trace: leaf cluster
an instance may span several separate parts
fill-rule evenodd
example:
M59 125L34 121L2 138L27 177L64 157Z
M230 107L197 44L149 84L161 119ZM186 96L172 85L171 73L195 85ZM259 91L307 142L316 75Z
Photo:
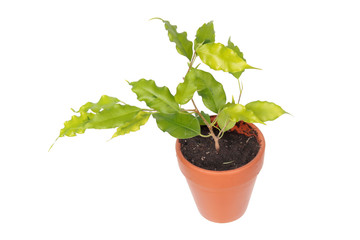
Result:
M179 33L176 26L165 20L158 18L154 18L163 22L170 41L174 43L178 53L186 57L189 61L189 68L182 82L178 84L175 95L165 86L160 87L156 85L155 81L148 79L142 79L129 83L133 92L137 95L137 99L146 103L148 110L127 104L114 97L103 95L97 103L88 102L82 106L70 120L65 122L64 127L57 138L66 136L71 137L83 133L88 129L103 129L116 128L113 138L122 135L139 130L141 126L145 124L151 115L155 119L158 127L163 131L178 139L190 138L201 134L200 125L206 125L215 141L219 140L224 132L230 129L240 120L251 123L263 123L274 120L286 112L279 106L274 103L265 101L256 101L243 105L239 103L242 91L242 85L240 79L241 74L247 69L256 69L248 64L239 48L229 39L226 46L215 41L214 25L212 21L204 24L197 30L194 41L189 41L186 32ZM192 66L198 58L213 70L226 72L232 74L238 82L239 88L239 99L236 104L234 100L227 102L223 85L214 78L211 73ZM211 112L217 116L213 122L210 121L209 114L199 110L196 105L193 98L195 92L199 95L205 107ZM215 135L212 130L216 123L220 130L219 135ZM184 109L183 106L191 101L194 109Z

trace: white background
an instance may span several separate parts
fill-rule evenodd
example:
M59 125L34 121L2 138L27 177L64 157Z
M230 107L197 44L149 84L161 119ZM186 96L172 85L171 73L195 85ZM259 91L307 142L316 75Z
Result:
M359 115L360 45L359 27L360 17L356 1L139 1L29 1L3 0L0 4L0 140L0 239L68 239L314 239L360 239L360 201ZM139 105L125 80L135 81L141 78L154 79L159 86L167 85L173 92L188 68L186 58L177 54L173 43L169 42L161 21L147 21L153 17L162 17L177 25L179 31L187 31L189 39L193 40L196 30L204 23L214 19L217 41L225 43L230 35L243 52L248 63L263 70L248 70L243 74L244 86L243 104L255 100L273 101L292 114L260 127L267 141L265 164L259 176L247 211L241 219L227 224L218 224L207 221L198 213L185 180L178 168L174 150L175 140L158 129L153 118L140 131L106 142L115 130L89 131L77 137L60 139L50 152L46 152L71 114L70 108L77 108L88 101L96 101L104 94L117 97L131 104ZM228 99L238 94L236 80L226 73L218 72L213 74L227 89Z

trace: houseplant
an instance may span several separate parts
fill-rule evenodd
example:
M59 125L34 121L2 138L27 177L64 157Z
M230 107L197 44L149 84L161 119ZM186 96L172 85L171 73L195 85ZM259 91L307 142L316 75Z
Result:
M144 101L149 108L145 109L127 104L116 98L104 95L95 103L89 102L83 105L69 121L65 122L58 138L66 136L72 137L83 133L88 129L102 129L117 128L112 138L139 130L148 120L151 115L161 130L176 138L176 151L180 168L188 182L198 207L203 216L214 222L228 222L237 219L245 212L256 177L262 166L265 143L263 136L257 127L252 124L274 120L286 112L279 106L273 103L265 101L254 101L245 105L239 104L243 88L240 78L245 69L256 69L248 64L239 48L233 44L230 37L226 46L215 42L215 34L213 22L205 23L197 30L194 42L188 41L186 32L178 33L177 27L162 19L156 18L164 23L170 41L175 43L177 51L188 59L188 69L181 83L177 86L176 94L172 95L168 87L158 87L153 80L142 79L132 82L128 82L139 101ZM215 70L220 70L232 74L237 81L239 92L239 99L227 102L223 85L214 78L210 73L200 69L194 64L198 56L204 64ZM197 106L193 98L195 91L200 96L209 113L202 112ZM189 110L182 106L191 102L192 106ZM215 115L210 116L209 111Z

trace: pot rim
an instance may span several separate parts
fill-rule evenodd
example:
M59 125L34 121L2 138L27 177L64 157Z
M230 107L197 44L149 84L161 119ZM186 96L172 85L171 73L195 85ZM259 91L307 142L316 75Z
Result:
M245 123L251 126L257 133L257 139L260 146L260 148L258 152L254 158L251 161L244 165L240 167L234 169L228 170L224 170L218 171L201 168L193 164L186 159L183 155L180 149L181 145L178 138L176 141L176 152L178 156L181 160L184 165L194 171L209 175L219 176L220 175L227 176L247 171L247 169L251 168L259 162L264 154L265 148L265 140L263 135L259 128L254 125L255 124L249 123Z

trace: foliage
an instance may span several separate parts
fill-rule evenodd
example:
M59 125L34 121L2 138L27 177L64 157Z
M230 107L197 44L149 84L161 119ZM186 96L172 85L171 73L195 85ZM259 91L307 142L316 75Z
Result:
M205 125L209 128L210 134L214 140L217 151L219 147L218 142L224 132L232 128L240 120L251 123L263 123L274 120L286 112L279 106L274 103L265 101L254 101L245 105L239 104L242 91L242 84L239 78L246 69L257 69L248 64L239 48L229 39L226 46L215 41L214 25L212 21L204 24L197 30L194 42L188 40L186 31L179 33L176 26L167 21L160 18L154 18L162 21L168 34L169 40L174 43L178 53L189 59L188 70L182 82L178 85L174 96L166 86L158 87L153 80L142 79L129 83L138 100L146 103L148 110L126 104L116 98L104 95L97 103L88 102L81 107L71 119L64 124L64 128L60 130L59 137L71 137L83 133L88 129L102 129L117 128L112 138L139 130L148 120L152 115L161 130L168 133L172 136L180 139L193 137L201 134L199 125ZM237 103L226 101L226 95L222 84L215 79L211 73L193 67L198 56L204 64L214 70L219 70L230 73L237 79L239 86L239 98ZM195 93L200 96L206 108L217 115L216 122L221 131L215 136L213 129L215 122L211 123L209 114L198 109L193 98ZM192 101L193 109L184 109L182 106Z

